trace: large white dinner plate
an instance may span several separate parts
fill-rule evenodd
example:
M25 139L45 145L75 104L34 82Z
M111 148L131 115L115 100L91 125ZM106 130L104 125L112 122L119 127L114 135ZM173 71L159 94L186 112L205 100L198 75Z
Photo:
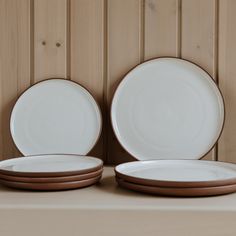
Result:
M139 160L162 159L199 159L205 155L214 145L219 137L223 127L224 119L224 105L222 96L217 86L211 77L202 69L196 65L185 60L174 58L160 58L151 60L139 65L129 72L121 82L116 91L113 98L111 110L111 118L114 131L121 145L133 156Z
M85 155L92 149L99 137L101 130L101 116L99 107L90 93L84 88L78 84L72 81L61 79L50 79L36 84L24 92L17 101L12 111L10 123L11 134L16 145L23 155L35 155L60 153Z
M236 164L221 162L210 161L200 160L152 160L148 161L138 161L121 164L116 167L115 170L117 177L118 177L130 182L150 186L175 187L201 187L220 186L225 185L236 184Z
M74 155L54 154L56 155L42 155L26 157L16 158L5 160L0 162L0 173L11 175L20 176L40 177L53 176L66 176L71 175L89 173L98 170L102 168L103 162L99 159L94 157Z

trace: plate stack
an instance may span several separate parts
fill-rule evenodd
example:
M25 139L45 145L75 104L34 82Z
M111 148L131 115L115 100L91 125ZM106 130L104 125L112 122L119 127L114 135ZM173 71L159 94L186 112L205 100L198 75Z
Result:
M186 197L209 196L214 195L218 195L235 192L236 190L236 165L228 163L196 160L156 160L152 161L138 161L130 163L121 164L115 168L117 182L118 182L120 186L136 191L152 194L173 196Z
M175 58L158 58L139 65L129 72L120 83L115 93L112 101L111 114L112 125L118 140L125 150L139 161L122 164L115 168L116 178L119 185L132 190L148 193L175 196L205 196L229 193L236 191L236 165L227 163L210 161L200 161L214 146L221 134L224 122L224 104L222 95L218 87L210 75L198 66L188 61Z
M17 158L12 159L3 161L0 164L0 173L1 183L9 187L33 190L45 190L43 191L62 190L80 188L92 185L99 181L102 175L102 162L100 159L92 157L87 157L75 155L48 155L27 157Z
M102 176L103 162L98 158L86 156L96 144L101 132L102 122L100 109L92 96L85 88L74 82L63 79L51 79L37 83L24 92L19 98L16 103L11 114L10 127L12 137L15 144L21 153L26 157L10 159L0 162L0 183L10 187L33 190L62 190L86 187L98 182Z

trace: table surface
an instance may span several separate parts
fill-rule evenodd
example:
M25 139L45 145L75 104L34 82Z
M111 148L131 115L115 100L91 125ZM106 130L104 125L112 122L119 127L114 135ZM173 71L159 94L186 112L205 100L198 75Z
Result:
M236 235L236 194L231 194L222 196L193 198L181 198L153 196L135 192L120 188L115 181L113 167L105 167L102 180L96 185L82 189L54 192L43 192L23 191L7 188L0 185L0 235L9 236L15 235L34 236L48 235L53 236L63 236L67 235L74 236L82 235L91 236L95 235L112 236L128 235L131 236L157 235L194 236L204 235L209 236Z
M230 211L236 211L236 194L232 194L212 197L188 198L179 198L155 196L144 194L120 188L115 181L113 167L105 167L102 180L96 185L82 189L54 192L41 192L25 191L13 189L2 186L0 186L0 209L17 208L33 209L38 208L57 208L90 209L141 209L180 210L194 210L213 211L217 210Z

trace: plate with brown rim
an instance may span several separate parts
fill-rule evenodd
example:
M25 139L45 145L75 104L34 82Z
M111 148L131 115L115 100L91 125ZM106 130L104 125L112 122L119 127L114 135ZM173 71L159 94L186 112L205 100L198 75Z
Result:
M119 165L115 167L115 172L117 177L124 179L126 181L138 184L150 186L165 187L180 187L184 188L195 187L210 187L228 185L236 184L236 164L231 163L211 161L201 160L152 160L148 161L137 161L125 163Z
M92 185L96 183L101 179L101 175L96 177L84 180L67 182L55 183L32 183L22 182L10 181L1 179L0 182L2 184L8 187L20 189L30 190L49 191L67 190L72 189L83 188Z
M15 104L11 114L10 125L10 129L13 140L17 147L24 156L61 153L86 155L95 145L101 133L102 123L102 118L100 108L95 100L88 90L76 82L64 79L48 79L35 84L26 90L18 99Z
M68 176L75 175L84 174L96 171L101 169L103 165L103 161L97 158L93 157L77 155L55 154L53 155L43 155L31 156L16 158L5 160L0 162L0 173L8 175L20 176L27 177L49 177Z
M216 83L208 73L196 64L186 60L175 58L164 57L147 61L137 66L127 73L116 90L112 101L111 110L111 119L114 132L118 140L125 150L138 160L167 159L200 159L212 149L219 137L223 129L225 109L222 95Z
M53 183L64 182L68 182L84 180L96 177L102 175L103 170L101 167L101 169L96 171L78 175L65 176L53 177L27 177L8 175L0 173L0 179L6 180L9 181L23 182L34 183Z

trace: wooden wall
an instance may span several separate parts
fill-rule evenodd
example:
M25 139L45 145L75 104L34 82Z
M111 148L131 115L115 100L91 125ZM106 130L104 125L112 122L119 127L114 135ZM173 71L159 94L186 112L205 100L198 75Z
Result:
M52 77L59 77L71 79L80 83L90 90L97 100L102 108L104 124L102 136L99 142L91 154L101 157L109 163L118 163L133 159L123 150L116 140L111 128L109 116L110 103L117 85L127 71L134 66L148 59L161 56L173 56L187 59L199 64L208 71L219 84L225 98L226 110L226 121L224 131L218 145L214 149L205 159L236 161L236 38L236 0L230 0L0 0L0 159L10 158L19 155L12 142L9 130L9 118L12 107L17 97L24 90L36 82Z

